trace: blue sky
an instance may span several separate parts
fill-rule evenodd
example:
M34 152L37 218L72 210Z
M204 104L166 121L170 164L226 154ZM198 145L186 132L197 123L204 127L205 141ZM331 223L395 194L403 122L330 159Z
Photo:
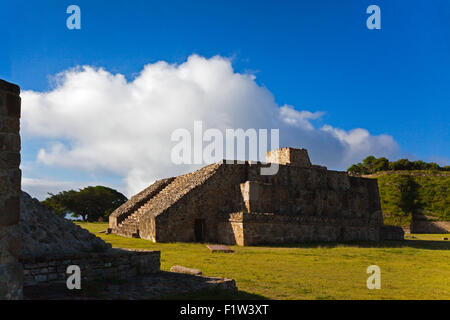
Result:
M235 72L255 74L257 85L268 88L278 105L290 104L298 110L323 111L325 115L316 121L316 125L328 124L341 129L365 128L373 135L387 134L393 137L401 149L395 157L407 156L448 165L450 157L450 1L323 1L132 1L96 1L12 1L2 4L0 31L3 41L0 53L0 77L20 85L23 90L52 91L51 76L80 64L101 67L109 72L122 74L131 82L145 65L162 60L172 63L183 63L192 53L207 58L217 55L230 58ZM76 170L67 170L59 166L33 164L35 169L24 170L25 176L38 176L37 171L53 179L72 180L81 174ZM40 147L48 143L48 139L28 136L23 140L23 160L32 164ZM81 7L82 30L67 30L66 25L66 9L71 3ZM367 30L366 25L366 7L376 3L381 9L381 30ZM84 174L87 179L118 183L121 174L92 170Z

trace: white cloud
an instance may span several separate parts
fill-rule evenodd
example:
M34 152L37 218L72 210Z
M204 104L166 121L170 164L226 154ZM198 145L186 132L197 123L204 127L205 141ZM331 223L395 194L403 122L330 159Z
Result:
M295 110L292 106L284 105L279 110L281 120L287 124L298 127L304 130L314 130L314 126L311 124L310 120L318 119L325 113L321 112L317 112L311 113L313 112L303 110L299 111Z
M86 185L78 183L71 181L62 181L42 179L26 178L22 178L22 190L39 199L39 200L43 200L49 196L48 193L56 194L61 191L72 189L76 189L85 187Z
M304 147L308 149L313 162L341 169L369 154L389 156L397 152L398 145L389 135L372 136L366 129L342 130L327 125L317 129L312 122L321 117L323 112L297 111L291 106L277 106L271 92L257 84L253 75L235 73L230 61L222 57L204 58L193 54L187 61L179 65L162 62L147 65L135 79L129 82L120 74L112 74L104 70L86 66L66 71L57 76L56 87L48 92L23 91L22 95L23 113L23 139L35 137L48 139L49 145L40 149L37 156L38 161L50 166L59 166L91 172L98 170L109 172L123 176L128 186L128 195L133 194L156 179L176 175L195 168L190 166L174 166L170 160L170 151L175 143L170 140L171 133L178 128L193 129L194 120L202 120L205 128L258 128L280 128L281 146Z
M385 135L371 136L367 130L359 128L348 131L340 129L334 128L328 125L324 125L321 130L332 135L345 145L345 156L342 162L345 163L350 163L359 162L368 155L393 155L397 150L397 144L391 136Z

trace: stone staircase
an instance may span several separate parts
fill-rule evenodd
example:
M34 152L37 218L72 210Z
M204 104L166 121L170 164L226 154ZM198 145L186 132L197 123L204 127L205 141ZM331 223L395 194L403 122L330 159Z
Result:
M139 238L139 220L147 213L151 213L157 215L169 207L196 187L202 184L214 174L220 166L220 163L216 163L205 167L194 172L179 176L172 180L163 188L137 209L135 210L124 219L113 232L121 236L128 237Z
M152 198L146 203L129 215L124 221L120 223L116 232L117 234L122 236L135 238L139 238L139 232L138 228L140 219L144 214L151 206L154 201L153 199L163 192L168 186L167 186Z

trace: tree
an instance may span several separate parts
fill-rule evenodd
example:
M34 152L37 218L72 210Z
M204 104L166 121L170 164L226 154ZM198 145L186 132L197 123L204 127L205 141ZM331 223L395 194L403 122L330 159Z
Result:
M442 167L435 163L427 163L421 160L417 160L412 162L407 159L401 159L397 161L391 162L386 158L384 157L377 158L373 156L368 156L360 163L354 164L346 170L349 172L359 174L370 174L382 171L400 171L405 170L409 171L414 170L423 170L446 171L450 171L450 166L446 166Z
M399 160L394 162L390 162L389 165L389 169L392 170L396 171L399 170L413 170L413 164L407 159L401 159Z
M102 186L98 186L94 187L90 186L78 191L71 190L61 192L55 195L50 194L50 197L43 201L44 204L54 210L59 215L65 216L66 214L71 213L75 217L81 216L84 221L96 221L101 217L106 218L118 207L128 200L122 193L110 188Z
M73 199L76 193L73 189L69 191L63 191L55 195L56 194L49 193L49 197L41 202L46 206L54 211L58 215L64 217L68 214L72 213L71 209L67 208L73 208Z
M363 167L366 169L365 171L370 174L374 172L373 170L374 166L375 163L377 159L373 156L369 156L365 158L362 163Z
M428 168L426 169L433 170L437 171L441 169L441 168L438 164L434 163L428 163L427 166Z
M415 214L419 210L420 206L419 194L418 193L419 186L413 177L409 175L399 175L399 183L398 187L401 195L399 203L399 207L401 208L405 215L410 214Z
M348 172L356 174L362 174L362 171L360 166L353 164L352 166L347 169L347 173Z
M388 159L384 157L381 157L373 161L373 170L374 174L376 172L385 171L389 170L389 161Z

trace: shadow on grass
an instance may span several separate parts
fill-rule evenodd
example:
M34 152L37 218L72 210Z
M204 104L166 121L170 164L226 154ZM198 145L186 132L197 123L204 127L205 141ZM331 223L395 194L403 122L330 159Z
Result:
M91 283L83 284L83 290L68 290L65 282L59 282L53 283L40 284L32 286L23 286L23 296L24 300L82 300L103 299L95 283Z
M121 294L113 294L109 291L104 290L105 285L101 282L96 281L92 282L84 282L82 290L68 290L65 283L56 283L44 284L33 286L28 286L24 287L24 299L27 300L117 300L126 300L130 298L126 291ZM171 293L167 293L160 296L155 296L150 298L143 295L142 297L134 296L133 300L137 299L166 300L267 300L268 298L263 296L242 291L233 292L229 290L211 289L205 289L192 292L184 293L175 292ZM110 280L108 285L115 285L118 289L124 285L126 286L126 281Z
M192 293L180 294L169 294L165 295L157 300L268 300L268 298L261 295L249 293L244 291L233 292L220 290L204 290Z
M450 250L450 241L424 240L404 240L402 241L361 242L323 242L303 243L281 244L271 244L257 245L254 247L268 247L273 248L275 247L284 248L333 248L341 246L345 246L365 248L403 248L407 247L420 249L437 250Z

